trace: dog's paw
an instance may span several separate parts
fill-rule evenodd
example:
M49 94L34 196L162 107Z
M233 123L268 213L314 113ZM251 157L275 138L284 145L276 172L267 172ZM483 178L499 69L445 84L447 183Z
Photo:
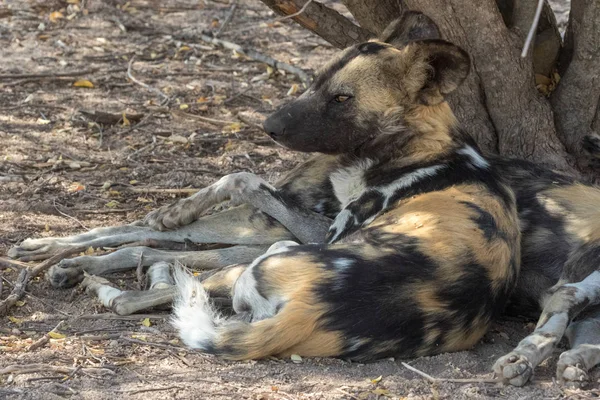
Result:
M589 377L583 359L580 354L580 349L571 349L573 350L566 351L562 353L557 364L557 380L562 384L568 387L575 388L581 388L585 386L589 383Z
M533 368L531 362L523 355L516 352L512 352L496 360L493 368L495 373L506 383L516 386L524 386L529 381L533 374Z
M84 270L79 266L70 266L63 262L68 260L64 260L58 264L53 266L48 270L47 277L53 287L62 289L74 287L84 279Z
M144 223L148 226L155 230L163 231L175 229L182 226L188 225L197 219L197 215L193 201L190 199L183 199L169 205L163 206L158 209L151 212L144 218Z

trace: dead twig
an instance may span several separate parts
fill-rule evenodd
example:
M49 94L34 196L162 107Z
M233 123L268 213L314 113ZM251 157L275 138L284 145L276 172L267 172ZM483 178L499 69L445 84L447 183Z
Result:
M26 364L24 365L10 365L0 370L0 375L9 374L27 374L41 372L55 372L57 373L70 374L78 368L74 367L59 366L44 364ZM88 367L79 369L88 373L91 371L98 372L102 374L115 375L115 372L107 368L100 368Z
M241 46L235 43L219 39L202 34L197 37L202 41L228 49L233 50L250 58L268 65L276 69L283 70L297 76L307 88L310 85L311 79L307 73L301 69L267 56L253 49ZM195 45L191 44L192 48Z
M216 119L188 113L182 112L178 110L172 110L171 113L176 116L199 120L200 121L207 122L212 124L221 125L229 125L235 123L235 121L225 120Z
M111 313L102 313L100 314L86 314L78 316L77 319L98 320L111 320L136 321L141 320L145 318L158 319L166 319L170 317L168 314L143 314L127 315L123 316Z
M188 195L195 194L200 189L188 188L175 189L169 188L128 188L128 190L134 193L150 193L165 194Z
M451 378L435 378L416 368L409 365L409 364L402 362L401 364L406 368L424 378L430 382L435 383L443 382L448 383L492 383L496 384L502 381L497 379L473 378L457 378L459 379Z
M79 224L83 229L88 230L90 229L81 222L81 221L74 217L63 212L58 208L56 204L56 200L54 198L53 205L54 207L57 212L63 216Z
M15 283L12 291L10 295L0 303L0 316L7 314L9 309L15 305L17 301L21 299L26 292L26 287L30 279L35 277L63 259L75 253L78 253L87 249L84 245L67 249L49 258L35 267L22 269Z
M0 258L0 269L16 268L17 269L28 268L29 266L28 264L14 260L12 260L5 258Z
M134 83L156 94L164 100L159 104L162 106L166 105L169 101L169 97L164 94L160 90L140 81L132 75L132 67L135 59L135 55L130 58L127 70L127 77Z
M26 79L43 79L47 78L70 77L76 77L91 74L97 72L100 68L93 68L85 70L60 73L52 73L30 74L8 74L0 75L0 80Z
M15 283L11 292L7 298L0 302L0 315L6 315L9 309L15 305L17 301L21 299L25 293L26 285L30 277L30 269L22 269Z
M274 19L273 22L277 22L292 18L297 16L305 12L306 8L314 1L312 0L308 0L302 7L300 10L292 14L287 15L279 17Z
M180 390L184 389L180 386L170 386L168 387L153 388L133 389L125 389L114 391L117 393L140 394L139 393L149 392L164 391L176 389Z
M65 321L61 320L54 328L28 347L27 351L30 352L38 349L46 345L49 341L51 337L51 332L57 332Z
M231 21L232 20L234 15L237 8L237 4L235 1L231 6L229 11L223 23L218 30L214 35L215 38L219 36L224 30Z

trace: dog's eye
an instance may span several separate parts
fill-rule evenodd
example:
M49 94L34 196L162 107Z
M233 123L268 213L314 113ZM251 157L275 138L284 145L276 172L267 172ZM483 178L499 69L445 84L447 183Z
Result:
M351 98L351 96L345 95L336 95L334 99L337 103L341 103L346 101Z

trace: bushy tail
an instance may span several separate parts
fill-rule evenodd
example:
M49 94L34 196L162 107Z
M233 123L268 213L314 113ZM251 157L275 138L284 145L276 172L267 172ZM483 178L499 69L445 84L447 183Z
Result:
M307 339L316 330L316 313L303 304L296 306L292 303L288 303L279 313L270 318L255 322L249 323L233 319L229 320L221 315L210 302L208 296L201 283L182 268L175 268L174 276L178 292L174 304L173 326L179 331L179 336L185 345L232 360L258 359L282 353Z

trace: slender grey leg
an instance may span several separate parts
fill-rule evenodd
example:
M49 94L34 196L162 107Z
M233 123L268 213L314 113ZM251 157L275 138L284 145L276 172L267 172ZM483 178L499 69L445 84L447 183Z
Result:
M537 326L534 332L521 341L514 351L500 358L494 365L494 371L506 382L516 386L523 386L532 376L534 368L551 355L553 350L564 334L571 320L588 305L593 305L600 302L600 271L595 271L580 282L564 284L553 289L553 292L546 302Z
M590 313L586 313L583 318L570 324L566 332L566 336L570 342L571 349L561 354L557 365L557 379L562 383L568 386L577 387L583 386L589 382L588 371L600 363L600 307L596 307L594 311Z
M84 272L96 276L102 276L117 272L135 269L141 261L142 266L149 266L161 261L172 263L178 262L191 268L200 269L212 269L238 263L249 263L267 250L267 246L234 246L229 248L201 251L167 251L154 249L146 247L126 247L109 254L100 256L82 256L63 260L48 271L48 277L54 287L64 288L73 286L82 281Z
M104 228L97 228L85 233L73 236L35 239L28 239L9 250L8 255L13 258L18 258L24 260L37 260L46 259L65 249L82 246L95 248L116 247L126 244L147 240L202 243L214 243L248 245L269 245L279 240L293 239L293 235L279 223L263 213L250 206L240 206L211 215L203 217L189 225L185 226L173 231L163 232L155 230L147 226L133 225L128 225Z
M172 303L175 293L175 289L170 273L170 267L168 263L160 262L151 266L148 271L148 275L150 280L150 289L146 291L123 291L112 286L110 282L104 278L87 274L81 285L86 288L86 292L96 295L102 304L116 313L120 315L128 315L143 310Z

